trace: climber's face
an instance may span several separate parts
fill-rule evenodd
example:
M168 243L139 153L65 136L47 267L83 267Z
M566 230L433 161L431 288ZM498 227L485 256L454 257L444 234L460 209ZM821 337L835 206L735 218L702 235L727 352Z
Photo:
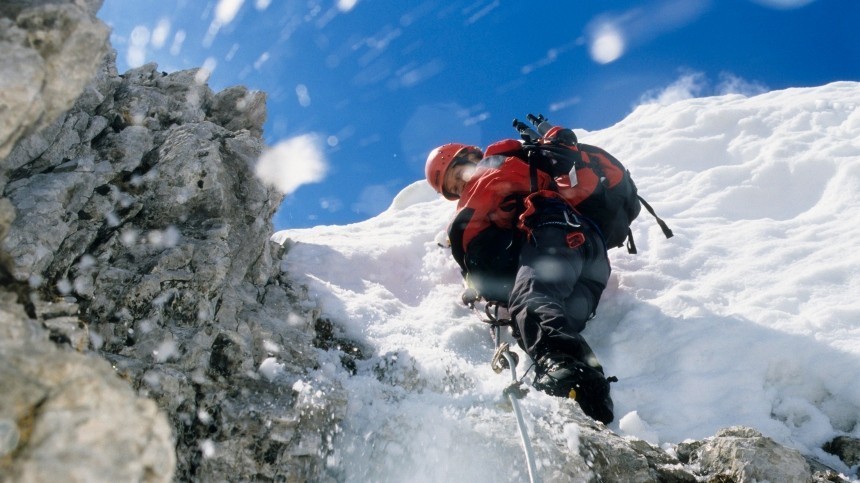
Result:
M460 196L466 184L472 177L476 169L476 163L480 161L480 155L473 152L466 152L460 159L460 157L450 166L446 172L444 182L444 187L445 191L457 197Z

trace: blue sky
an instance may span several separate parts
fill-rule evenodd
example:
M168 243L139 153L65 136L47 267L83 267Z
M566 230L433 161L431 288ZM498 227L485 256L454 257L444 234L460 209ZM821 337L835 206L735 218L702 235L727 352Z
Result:
M106 0L98 15L113 28L112 42L117 51L120 72L151 61L167 72L203 66L210 70L209 84L215 92L238 83L267 93L268 118L263 133L278 175L288 178L278 185L288 193L274 220L276 230L365 220L384 210L401 189L422 177L426 153L439 144L456 141L483 145L514 135L510 120L541 112L555 123L588 130L602 129L621 121L638 103L735 92L751 94L769 90L820 85L839 80L860 81L860 0L584 0L576 1L432 0L411 2L395 0L161 0L153 2Z

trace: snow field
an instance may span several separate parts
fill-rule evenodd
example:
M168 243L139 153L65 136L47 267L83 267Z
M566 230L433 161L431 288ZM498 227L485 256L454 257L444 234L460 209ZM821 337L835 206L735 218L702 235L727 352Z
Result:
M842 471L841 463L819 447L840 433L860 437L860 301L860 111L860 83L840 82L818 87L770 92L750 98L734 95L641 106L619 124L597 132L576 132L583 142L604 147L627 165L642 194L676 233L667 241L644 208L633 227L639 255L612 250L613 273L597 314L584 333L609 374L620 378L612 387L617 419L609 427L616 432L666 446L691 438L702 439L729 425L749 425ZM463 481L522 480L525 473L512 415L503 409L501 393L510 376L493 374L488 363L494 349L486 326L459 302L462 280L447 250L436 245L455 207L419 180L402 191L385 213L362 223L278 232L273 239L296 241L283 264L291 278L306 285L322 311L347 337L372 350L354 377L339 369L336 355L306 383L312 386L334 378L350 392L348 413L331 463L352 481L438 481L454 476ZM558 401L533 391L522 401L528 418L553 421L573 449L577 448L576 431L559 418ZM527 357L521 355L520 374L530 365Z

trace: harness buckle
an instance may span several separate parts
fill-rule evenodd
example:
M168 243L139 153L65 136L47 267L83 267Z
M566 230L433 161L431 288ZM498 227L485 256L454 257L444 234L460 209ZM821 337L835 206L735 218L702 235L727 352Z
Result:
M579 228L582 226L580 221L578 217L573 213L569 210L564 210L563 214L566 222L568 226L575 228Z

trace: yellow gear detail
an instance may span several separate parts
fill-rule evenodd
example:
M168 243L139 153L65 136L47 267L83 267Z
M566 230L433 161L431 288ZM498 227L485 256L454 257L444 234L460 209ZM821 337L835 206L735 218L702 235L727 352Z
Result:
M568 398L573 399L575 399L577 394L575 389L571 388L568 395Z

